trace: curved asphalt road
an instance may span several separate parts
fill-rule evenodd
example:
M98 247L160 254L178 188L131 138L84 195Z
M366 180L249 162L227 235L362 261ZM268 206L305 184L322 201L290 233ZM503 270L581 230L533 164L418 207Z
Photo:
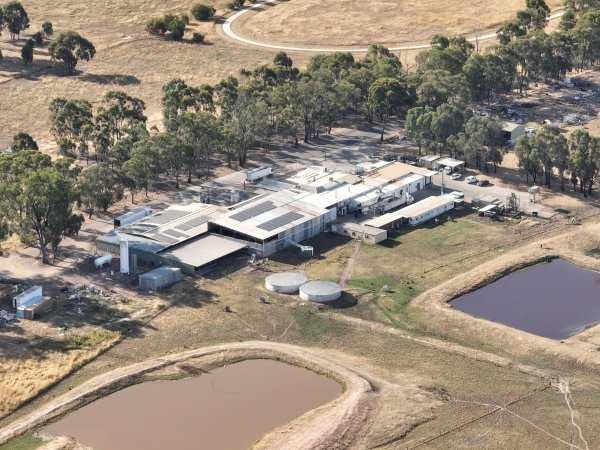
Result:
M315 53L332 52L343 52L364 53L368 52L368 48L352 47L320 47L312 48L263 43L242 37L233 31L232 24L241 17L246 14L260 8L265 5L277 5L278 1L268 0L264 0L241 10L226 19L222 25L223 32L230 38L236 41L247 45L278 50ZM417 50L429 48L431 44L413 45L388 47L390 51L394 51ZM496 39L496 32L485 35L467 38L471 42ZM559 11L549 16L549 20L557 19L563 15L565 11Z

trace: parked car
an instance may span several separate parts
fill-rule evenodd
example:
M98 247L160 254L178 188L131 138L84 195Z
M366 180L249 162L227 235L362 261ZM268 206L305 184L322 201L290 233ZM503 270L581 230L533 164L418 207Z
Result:
M465 181L469 184L476 184L478 181L476 177L474 176L469 176L465 178Z
M477 182L478 186L489 186L490 184L491 183L487 180L481 180Z
M454 180L458 180L463 176L459 173L454 173L451 175L451 179Z

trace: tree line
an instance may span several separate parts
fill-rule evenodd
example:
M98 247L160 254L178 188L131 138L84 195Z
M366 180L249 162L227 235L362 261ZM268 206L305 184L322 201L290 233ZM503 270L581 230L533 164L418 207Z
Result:
M592 194L593 187L600 178L600 137L592 136L587 130L581 129L574 131L568 139L563 136L557 128L546 126L532 135L525 135L518 139L515 151L520 168L525 172L528 183L531 178L534 184L540 180L550 188L553 175L557 175L561 190L565 191L566 174L570 175L569 180L575 190L579 184L580 193L585 197Z
M569 69L597 62L594 33L600 32L600 23L590 28L589 22L598 12L588 3L571 2L558 30L547 35L542 27L549 11L541 0L527 0L527 9L498 30L500 43L480 53L463 37L434 36L431 48L418 54L415 69L404 67L398 56L379 44L371 46L363 58L356 60L352 54L342 52L312 57L304 70L295 67L291 58L283 52L276 54L271 64L243 70L214 84L191 85L176 77L162 87L163 128L148 128L144 101L121 91L108 91L96 109L85 99L55 98L49 106L52 129L62 158L52 163L38 154L33 138L20 132L13 141L14 155L0 156L5 167L0 178L0 208L5 218L0 228L20 235L22 240L47 248L78 229L79 217L71 209L74 203L90 215L109 208L129 191L133 200L136 193L147 191L160 176L170 176L178 189L182 179L207 176L212 156L222 156L229 165L245 166L250 148L267 143L275 133L289 139L292 145L319 140L320 133L328 133L341 118L353 115L379 124L382 140L388 123L395 117L405 118L406 133L422 146L460 158L483 171L502 163L505 141L501 120L491 117L474 116L468 106L471 101L486 100L523 88L524 82L561 78ZM556 131L545 128L520 140L515 151L522 169L535 180L542 174L548 184L555 170L563 186L568 172L587 196L599 175L598 139L580 131L567 140ZM36 220L28 218L37 200L25 193L39 176L54 178L62 190L55 226L53 220L36 214ZM550 55L547 45L571 41L569 53L552 50L560 64L542 62ZM96 162L83 170L72 167L75 158ZM50 187L44 205L52 201Z

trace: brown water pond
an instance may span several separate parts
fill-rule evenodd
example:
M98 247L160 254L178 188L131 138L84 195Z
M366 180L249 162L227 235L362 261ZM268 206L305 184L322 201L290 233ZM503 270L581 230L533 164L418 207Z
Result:
M302 368L271 360L248 360L220 368L194 378L175 381L143 383L126 388L89 404L43 429L47 434L72 436L79 442L99 450L131 450L200 449L223 450L247 449L262 435L339 396L342 387L333 380Z
M600 273L579 267L562 260L555 260L549 263L541 264L506 276L489 285L451 301L452 307L477 317L501 323L540 336L556 339L563 339L579 333L590 327L600 323Z

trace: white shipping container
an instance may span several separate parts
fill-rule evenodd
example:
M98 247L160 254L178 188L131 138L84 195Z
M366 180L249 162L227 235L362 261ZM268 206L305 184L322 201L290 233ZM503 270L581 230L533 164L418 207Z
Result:
M246 170L246 181L253 182L267 177L272 175L272 168L267 166L263 166L258 168Z

